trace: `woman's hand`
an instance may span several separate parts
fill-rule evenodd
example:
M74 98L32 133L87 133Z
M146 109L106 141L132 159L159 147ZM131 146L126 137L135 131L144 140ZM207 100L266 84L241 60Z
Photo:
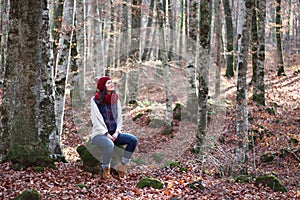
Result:
M111 140L114 141L118 138L119 132L117 130L112 136L113 139Z

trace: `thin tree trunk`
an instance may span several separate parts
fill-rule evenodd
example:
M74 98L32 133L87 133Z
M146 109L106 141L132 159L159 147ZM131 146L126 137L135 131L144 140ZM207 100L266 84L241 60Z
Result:
M225 14L226 30L226 34L227 38L226 39L227 43L226 48L227 48L226 57L227 58L226 61L227 66L226 67L226 71L225 76L228 77L233 77L234 75L234 58L233 39L233 28L232 15L232 11L230 7L229 0L223 0L223 5Z
M215 85L215 96L219 98L221 85L221 37L222 31L221 14L221 4L222 4L221 0L217 0L217 9L215 13L216 15L216 36L216 64Z
M50 17L50 30L51 38L54 42L53 43L53 54L54 60L56 60L59 48L58 45L61 32L61 26L63 10L64 0L58 0L57 2L53 2L56 0L52 0L52 2L50 5L50 12L51 16ZM56 68L55 64L57 63L54 63L54 68Z
M162 47L162 63L164 71L164 82L165 86L166 104L165 123L166 127L165 131L169 132L171 130L173 118L172 101L173 103L172 94L171 82L170 71L170 66L168 62L168 56L169 40L169 36L168 29L169 31L168 10L168 0L166 0L164 6L162 1L159 3L157 9L158 7L159 24L161 28L161 31L162 35L159 41L161 41Z
M197 131L196 136L196 144L194 148L195 151L200 151L198 152L203 153L203 145L205 145L205 142L207 130L207 111L208 89L208 80L209 56L208 58L210 47L210 27L211 13L210 11L211 1L207 0L200 0L200 27L199 36L201 49L202 47L204 52L200 52L199 75L197 78L199 87L198 90L198 101L199 115Z
M0 81L3 82L5 69L6 61L7 49L8 29L8 25L9 11L8 13L9 7L9 0L1 0L0 11L0 32L1 30L0 39L0 59L1 57L0 64Z
M252 0L240 0L239 3L238 28L238 39L239 37L238 44L238 71L237 90L237 94L236 98L237 102L236 113L236 133L238 141L238 144L236 148L236 156L235 160L237 164L242 164L246 162L247 158L246 153L248 149L247 147L248 129L248 119L247 96L247 82L246 78L247 72L247 64L248 66L247 60L248 58L249 40L252 15L253 4Z
M76 94L79 101L82 102L84 99L86 87L85 79L86 75L86 46L86 35L85 14L85 0L76 0L76 25L75 23L76 29L76 46L78 54L77 59L78 66L80 66L79 70L77 70L81 73L78 73L75 82L75 86L74 86L78 92L77 94Z
M284 64L283 52L282 37L282 29L281 4L281 0L276 0L277 3L276 8L276 32L277 50L278 57L277 66L277 76L280 76L285 75Z
M265 85L264 76L265 64L264 66L265 58L265 30L266 24L265 26L266 18L266 0L259 0L257 6L257 10L260 11L255 13L257 13L257 17L255 25L257 28L256 27L257 33L257 50L256 48L257 54L257 60L255 61L254 62L256 66L255 74L252 75L256 77L253 80L253 100L259 105L265 105Z
M56 92L55 101L55 107L57 120L56 121L59 135L61 135L62 131L64 111L65 102L66 94L66 86L68 82L69 71L70 67L71 59L71 46L73 38L73 30L75 13L75 9L76 3L72 0L65 0L64 5L63 17L62 26L62 34L59 41L59 49L56 62L55 81Z

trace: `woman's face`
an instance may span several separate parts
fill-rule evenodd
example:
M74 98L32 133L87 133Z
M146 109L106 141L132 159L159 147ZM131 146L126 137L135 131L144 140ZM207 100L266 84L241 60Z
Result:
M114 82L113 84L112 80L108 80L105 85L107 93L108 92L112 92L115 88L114 87Z

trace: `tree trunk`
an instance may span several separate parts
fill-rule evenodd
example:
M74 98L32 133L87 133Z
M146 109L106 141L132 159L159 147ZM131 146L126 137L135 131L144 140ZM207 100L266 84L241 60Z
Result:
M256 60L254 62L256 67L255 72L253 69L253 76L255 77L253 80L253 100L259 105L265 105L265 89L264 72L265 68L264 64L265 60L265 36L266 8L266 0L259 0L261 1L257 1L257 10L260 12L256 12L256 14L257 18L255 19L256 23L252 24L258 28L256 28L257 34L257 41L253 42L253 44L257 45L257 49L256 47L255 51L257 54Z
M50 51L49 20L49 11L47 1L30 0L24 1L11 1L10 12L10 18L9 35L6 68L4 82L2 107L1 158L5 157L4 161L10 161L15 164L17 168L32 166L52 166L54 161L50 159L49 154L60 153L59 142L57 139L57 132L55 124L54 100L53 64L51 61L52 55ZM49 143L54 143L52 144L49 150ZM10 142L5 144L8 140Z
M283 52L282 39L282 29L281 4L281 0L276 0L277 4L276 9L276 32L277 50L278 55L277 68L277 76L280 76L285 75L284 64Z
M80 72L75 77L75 81L74 86L75 90L72 92L76 91L76 94L72 93L77 96L75 97L81 102L84 100L86 88L86 79L85 81L86 73L86 40L87 42L86 35L86 26L84 22L85 18L85 1L80 0L76 0L76 25L75 23L76 28L75 33L76 31L76 46L78 55L77 58L77 62L78 66L81 66L78 71ZM74 98L72 98L73 102Z
M226 62L227 66L226 67L226 71L225 76L228 77L233 77L234 75L234 60L233 41L233 27L232 16L232 12L230 6L229 0L223 0L223 4L225 15L226 31L227 41L226 48L227 46L226 59L227 57Z
M0 11L0 29L1 33L0 36L0 67L0 82L3 83L5 69L6 61L7 48L8 30L8 23L9 11L8 13L9 5L9 1L7 0L1 0Z
M59 0L55 3L51 3L50 6L50 32L51 38L53 41L52 45L53 47L53 59L56 60L59 48L57 44L58 44L61 32L61 26L63 10L64 0ZM54 68L56 68L55 64L57 63L54 63Z
M166 0L164 5L162 2L159 3L157 8L159 20L159 26L161 30L162 35L159 40L162 45L162 50L161 48L162 54L162 63L164 71L164 83L165 87L166 103L165 124L166 126L166 131L171 131L172 124L173 118L172 101L173 103L172 94L171 80L170 73L170 66L168 60L169 40L169 35L168 31L169 31L168 10L168 0Z
M210 47L210 24L211 14L210 10L211 0L201 0L200 7L200 24L199 22L200 28L199 35L200 47L204 50L200 52L200 61L199 66L199 74L197 78L199 87L198 88L198 100L199 116L196 137L197 140L194 149L196 151L203 153L201 149L205 143L205 141L207 130L207 111L208 89L208 80L209 56L208 58Z
M71 62L71 48L73 37L74 15L75 11L75 4L74 0L65 0L64 5L62 26L62 30L61 36L59 40L59 49L56 62L55 81L55 94L56 92L55 101L55 108L57 120L56 121L57 126L59 135L61 135L62 131L63 123L64 110L66 94L66 86L68 82L69 71Z
M215 23L217 27L216 28L216 62L215 87L215 94L216 98L218 98L220 94L221 86L221 46L222 40L221 42L222 27L221 12L221 4L222 4L221 0L217 0L217 8L215 13L216 17L216 23Z
M247 84L246 80L247 70L247 64L249 44L249 40L253 5L252 0L240 0L239 3L238 29L238 39L239 37L238 44L238 71L237 90L237 94L236 98L237 102L236 115L236 133L238 141L238 145L236 148L236 156L235 160L238 164L242 164L246 162L247 157L246 156L247 149L248 127L248 119L247 96Z

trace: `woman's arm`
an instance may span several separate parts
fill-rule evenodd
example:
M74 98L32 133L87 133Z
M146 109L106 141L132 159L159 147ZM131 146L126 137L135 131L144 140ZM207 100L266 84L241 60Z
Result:
M92 133L91 138L99 134L105 135L104 134L108 132L108 130L105 123L103 118L97 106L95 100L94 102L94 98L95 97L91 98L91 120L93 125L92 129Z
M121 133L123 120L122 119L122 106L120 100L119 99L117 103L118 103L117 107L118 111L117 126L116 132Z

